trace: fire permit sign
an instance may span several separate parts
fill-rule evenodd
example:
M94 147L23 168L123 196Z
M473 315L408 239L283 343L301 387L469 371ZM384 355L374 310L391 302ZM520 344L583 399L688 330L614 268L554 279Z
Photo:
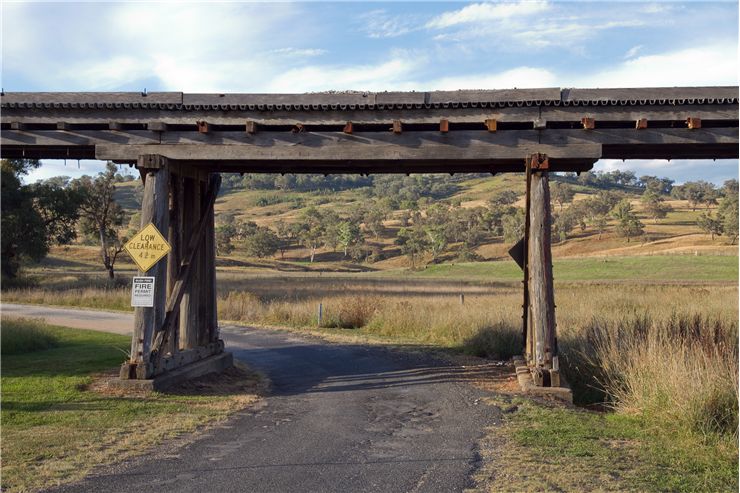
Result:
M155 277L134 277L133 280L132 287L131 306L136 307L154 307L154 289Z
M155 226L151 222L130 240L126 244L124 248L134 261L142 272L145 273L159 261L167 255L171 249L169 244Z

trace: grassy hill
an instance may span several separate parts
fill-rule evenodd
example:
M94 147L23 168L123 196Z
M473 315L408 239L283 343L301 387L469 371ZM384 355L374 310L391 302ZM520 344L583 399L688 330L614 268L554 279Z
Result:
M696 222L702 212L714 212L716 207L692 209L687 201L667 198L666 202L672 209L665 218L656 221L647 217L637 191L620 186L620 191L630 200L636 213L644 225L644 235L628 241L615 234L615 220L611 219L601 236L593 227L575 228L565 240L552 243L554 258L646 256L644 255L737 255L737 248L722 237L711 238L700 230ZM378 199L369 186L339 190L289 191L271 189L259 190L236 187L222 192L216 203L217 222L226 215L231 215L238 220L251 221L260 226L275 228L278 222L294 223L310 208L335 211L342 215L353 207L359 207ZM383 230L378 237L365 233L367 244L380 252L379 260L372 263L352 264L340 252L324 247L317 250L315 265L308 265L310 251L296 243L287 248L283 255L277 253L271 258L257 260L249 257L237 241L234 251L221 257L220 264L225 267L251 266L266 269L314 271L319 270L339 271L390 270L405 269L411 264L395 242L401 223L399 219L406 209L400 206L388 214ZM524 207L525 180L523 174L505 174L496 176L469 175L448 179L455 184L453 192L443 198L433 199L421 198L425 206L441 200L465 208L485 207L489 199L497 193L508 190L516 192L520 198L512 205ZM487 238L474 250L480 261L509 260L508 250L512 244L499 238ZM138 207L137 194L138 180L117 184L117 198L123 207L134 212ZM575 192L574 203L596 195L602 189L575 183L571 187ZM456 261L456 245L452 245L435 263L452 263ZM93 255L90 250L81 255L89 261ZM421 266L431 261L430 254L422 259ZM560 206L553 204L553 211L557 213Z

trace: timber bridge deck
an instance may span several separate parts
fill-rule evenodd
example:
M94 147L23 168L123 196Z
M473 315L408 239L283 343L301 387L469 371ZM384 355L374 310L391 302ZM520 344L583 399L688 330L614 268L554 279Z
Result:
M180 369L191 376L201 361L224 356L217 322L213 207L219 188L218 172L281 173L385 173L526 172L527 193L525 234L519 251L524 271L523 327L526 358L537 385L558 386L557 346L550 238L551 222L548 175L552 171L587 171L600 159L718 159L738 157L738 87L679 87L631 89L542 89L374 93L346 92L303 94L191 94L176 92L134 93L3 93L0 97L1 120L0 155L4 158L55 159L100 159L137 166L145 183L142 211L142 226L152 223L167 236L172 252L148 272L156 278L154 308L137 308L130 360L122 365L121 379L148 380Z

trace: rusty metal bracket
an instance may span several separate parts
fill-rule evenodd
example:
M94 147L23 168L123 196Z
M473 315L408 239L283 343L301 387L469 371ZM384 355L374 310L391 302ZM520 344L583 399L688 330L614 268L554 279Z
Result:
M393 123L393 127L392 125L391 131L396 134L401 134L402 132L402 122L399 120L394 120Z
M582 117L581 122L583 129L587 130L591 130L595 128L595 119L590 117Z
M440 133L447 133L449 130L449 121L446 119L441 119L439 125L439 129Z
M635 126L636 129L645 129L648 127L648 123L647 119L643 118L641 118L637 120Z
M348 121L345 125L343 129L343 133L348 134L352 134L353 132L353 123L350 121Z
M257 133L257 123L254 121L250 120L246 121L245 129L246 133L252 135Z
M197 129L198 127L198 132L202 134L205 134L209 132L209 124L205 121L196 121Z
M686 121L686 123L689 129L700 129L701 127L701 119L698 117L688 117Z
M549 160L546 154L536 153L529 156L528 161L528 167L532 170L549 170Z
M296 123L291 130L292 133L302 133L305 131L305 127L304 124L300 123Z
M486 119L485 122L486 127L489 132L496 132L497 130L497 120L495 119Z

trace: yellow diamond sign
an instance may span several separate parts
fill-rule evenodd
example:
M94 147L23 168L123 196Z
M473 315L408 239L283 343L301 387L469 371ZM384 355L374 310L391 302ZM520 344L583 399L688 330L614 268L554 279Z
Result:
M171 247L153 223L150 223L135 235L132 239L127 242L124 248L134 261L142 272L146 272L169 253Z

